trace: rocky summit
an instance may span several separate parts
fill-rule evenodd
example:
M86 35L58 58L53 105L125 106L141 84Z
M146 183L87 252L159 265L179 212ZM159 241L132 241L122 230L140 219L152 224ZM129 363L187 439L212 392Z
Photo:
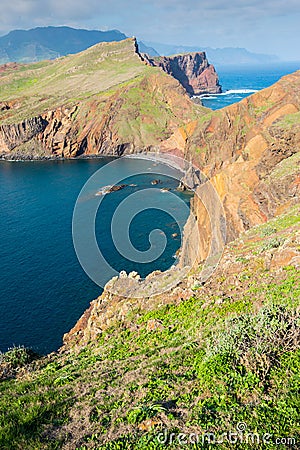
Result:
M77 323L64 337L64 345L56 352L42 358L25 348L14 348L0 355L0 449L145 449L181 448L182 439L193 445L197 436L201 446L211 447L211 439L223 437L218 448L226 450L232 446L223 433L239 433L233 448L242 449L249 448L247 439L255 434L258 450L279 448L278 442L288 442L291 448L299 448L300 291L299 286L300 251L300 72L283 77L280 81L236 104L214 112L193 103L186 91L201 88L196 69L206 64L204 55L178 56L150 63L137 51L135 39L129 39L121 42L97 45L84 52L52 61L26 66L6 66L0 70L1 101L0 110L0 147L3 158L77 157L81 155L104 154L117 155L155 150L160 155L180 155L192 163L201 176L196 179L194 171L186 172L181 184L196 189L185 231L178 267L167 272L151 274L143 281L136 272L123 272L107 284L102 295L93 301ZM190 271L168 293L151 295L163 289L174 271L187 267ZM166 73L187 68L188 85ZM217 255L214 237L215 228L225 250ZM204 265L214 267L213 277L203 278ZM215 203L211 193L216 193L220 203Z

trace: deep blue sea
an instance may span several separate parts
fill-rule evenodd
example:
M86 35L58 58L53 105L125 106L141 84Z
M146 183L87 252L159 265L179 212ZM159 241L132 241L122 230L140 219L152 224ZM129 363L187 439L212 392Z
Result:
M100 295L102 289L88 277L77 260L72 241L72 216L76 200L83 186L92 174L109 162L109 158L102 159L29 162L0 162L0 232L1 254L0 287L0 351L15 345L29 346L42 354L56 349L62 344L62 335L70 329L88 306L90 301ZM122 190L105 195L101 201L96 218L96 236L100 250L114 270L138 271L143 277L157 269L165 270L176 262L175 254L181 244L181 231L188 216L190 195L176 192L178 181L170 176L155 175L161 168L151 161L124 159L119 159L118 176L126 186ZM115 249L110 230L113 215L119 204L134 194L138 194L140 207L145 209L131 219L129 231L132 244L142 252L149 248L149 233L156 228L165 233L167 240L166 249L160 257L149 263L136 263L118 253ZM93 181L79 203L82 209L80 213L81 229L84 237L89 214L100 199L96 194L104 187L111 184L110 175L102 173ZM104 282L111 278L112 273L101 265L96 269ZM117 225L123 227L126 211L119 213ZM175 170L168 168L168 174L179 176ZM156 199L153 205L149 203L149 194ZM150 183L156 178L161 182L155 186ZM138 174L126 179L132 170ZM170 192L161 192L162 188L172 189ZM156 195L151 194L150 189L156 189ZM170 215L175 212L177 216L176 220ZM185 209L179 199L185 203ZM121 234L121 227L116 233Z
M100 295L102 289L90 279L79 264L73 245L72 234L72 216L77 197L86 181L100 168L112 160L107 158L93 160L22 162L0 162L0 243L1 247L0 288L0 350L4 351L14 345L26 345L41 353L46 353L56 349L62 344L62 337L75 323L93 299ZM96 217L96 237L104 256L115 270L137 270L143 277L155 269L165 270L176 262L175 254L181 243L181 229L188 215L188 208L184 208L165 192L161 192L160 188L169 188L171 193L176 193L177 181L167 176L156 176L159 166L140 160L123 159L118 176L126 178L133 168L138 175L123 181L127 186L122 190L106 195ZM162 255L151 263L136 263L118 253L110 236L110 227L114 211L122 201L139 192L143 193L136 203L146 206L146 210L136 215L128 229L135 248L143 252L149 248L149 233L157 228L167 236L167 246ZM299 68L298 64L285 64L280 67L274 66L268 69L218 69L225 94L203 99L205 106L217 109L240 100L254 91L271 85L282 76ZM97 198L96 193L103 187L110 184L110 179L104 174L102 179L91 184L87 196L82 197L83 207L81 220L83 233L87 225L84 214L96 205ZM148 209L149 187L158 189L154 204ZM177 193L178 199L189 205L190 195ZM110 279L110 272L97 266L104 280ZM178 215L177 222L166 211L172 211ZM158 177L162 182L155 186L150 183Z
M200 96L202 101L203 105L214 110L219 109L239 101L255 92L271 85L278 81L282 76L300 69L300 62L292 62L290 63L278 63L266 66L248 67L250 66L232 67L216 67L222 87L223 92L219 94Z

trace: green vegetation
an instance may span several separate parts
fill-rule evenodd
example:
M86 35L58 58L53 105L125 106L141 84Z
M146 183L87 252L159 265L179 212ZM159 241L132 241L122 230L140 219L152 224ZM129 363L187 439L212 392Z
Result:
M290 176L290 177L298 173L299 169L300 159L300 152L297 152L288 158L284 159L279 163L277 164L275 168L267 178L266 183L270 185L270 184L274 183L281 178L285 177Z
M249 254L250 250L254 256L267 250L268 250L280 247L285 241L293 240L293 235L298 230L300 221L299 205L293 206L295 207L290 208L288 212L270 220L266 223L252 228L245 233L244 238L237 239L231 246L238 255Z
M20 103L17 109L12 109L8 113L2 112L0 116L6 123L15 123L27 117L38 115L51 108L70 103L70 99L76 99L80 91L80 98L90 97L110 89L116 89L120 84L133 80L140 75L150 73L156 69L143 65L134 51L134 41L129 39L121 42L99 44L83 52L50 61L20 66L18 69L5 71L0 74L1 101L11 101L16 100Z
M275 103L271 101L265 101L263 105L258 107L255 107L253 110L254 115L256 116L260 116L264 113L269 110L273 107Z
M44 152L40 141L35 138L29 143L21 136L11 155L19 158L51 156L69 156L72 148L72 156L78 151L79 141L89 130L93 130L90 134L97 134L96 145L88 141L88 151L97 152L104 139L110 147L132 145L137 150L149 148L170 137L177 128L201 116L207 109L193 103L188 97L183 95L176 81L158 68L147 66L136 52L134 39L128 39L124 41L98 44L83 52L46 62L20 66L0 72L1 101L9 103L0 111L1 124L17 124L29 118L45 114L53 135L52 147L43 141ZM66 141L61 143L61 132L66 136ZM58 126L51 127L52 121L58 120ZM69 113L75 107L76 113ZM66 153L62 152L65 144Z
M34 360L38 358L38 355L33 352L33 351L22 346L17 346L11 348L5 353L0 352L0 364L5 365L9 368L17 368L22 367L28 364Z
M16 372L2 372L0 403L0 448L35 449L58 449L66 445L75 449L164 449L166 445L158 442L157 433L199 433L214 433L218 437L227 432L235 432L238 424L245 424L247 433L256 433L262 438L266 434L272 435L267 447L262 442L253 448L264 449L286 448L275 443L276 438L299 440L300 300L299 272L293 265L272 270L266 268L264 252L271 247L275 252L284 233L286 239L292 239L299 221L298 207L294 207L290 212L264 225L250 230L230 246L233 264L237 264L235 273L224 271L223 266L205 286L199 285L190 299L172 304L164 297L158 306L148 306L146 311L138 307L129 310L125 322L115 323L92 342L72 347L64 352L31 362L23 357L26 349L13 349L2 357L1 370L4 360L23 366ZM225 450L230 448L249 449L248 443L239 441L232 446L226 441L218 447ZM260 253L259 259L249 245L255 237ZM206 441L205 445L191 446L186 448L214 448ZM167 448L174 449L181 448L176 439Z
M298 125L299 125L300 121L300 112L295 113L286 115L276 123L276 126L280 127L284 129L291 129L293 126Z
M121 106L118 112L118 118L116 130L123 140L128 140L128 136L132 136L132 140L135 144L138 141L142 143L150 138L153 143L157 143L169 137L169 126L170 122L178 120L176 117L176 112L170 106L163 92L157 92L152 90L150 84L152 80L147 76L136 82L120 93L120 101L122 100Z

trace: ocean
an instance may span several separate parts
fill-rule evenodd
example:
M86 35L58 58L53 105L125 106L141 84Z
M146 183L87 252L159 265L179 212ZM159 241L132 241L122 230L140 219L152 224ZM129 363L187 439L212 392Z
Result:
M200 96L203 105L214 110L220 109L234 103L238 102L252 94L277 82L282 76L300 69L300 62L287 62L285 63L278 63L266 66L258 66L254 67L250 66L234 67L216 67L223 92L221 94L207 95Z
M165 270L176 262L176 252L181 244L181 233L189 213L190 194L176 191L179 174L174 169L168 168L167 175L156 174L166 171L166 167L148 161L123 158L118 160L118 176L125 188L99 197L102 187L111 185L111 174L103 170L113 158L75 160L22 162L0 162L0 231L1 253L0 288L0 350L4 351L14 345L26 345L43 354L55 350L62 344L62 335L71 329L92 300L101 294L102 289L89 278L79 263L73 246L72 233L72 221L74 206L82 188L88 179L100 169L100 175L89 184L88 191L83 193L79 199L80 210L78 219L83 240L88 226L88 217L101 199L96 218L95 230L99 248L111 269L98 265L96 270L104 284L114 275L113 271L136 271L143 277L156 269ZM164 252L151 262L134 262L131 254L123 256L116 250L110 228L114 216L117 212L117 229L114 236L120 235L125 224L127 212L125 201L130 198L139 203L139 210L131 214L128 231L132 243L141 253L149 248L149 235L154 228L166 234L167 245ZM125 204L125 210L117 211L120 204ZM159 180L159 184L153 185L154 180ZM128 173L136 173L128 179Z
M102 289L89 278L79 263L74 249L72 237L72 216L77 197L86 181L99 169L111 162L112 158L57 161L16 162L0 161L0 231L1 253L0 288L0 350L4 351L14 345L25 345L43 354L56 350L62 344L62 336L73 326L92 300L101 294ZM123 159L119 174L126 186L119 191L106 195L101 210L96 219L96 237L104 256L115 270L137 271L144 277L154 270L164 270L176 263L176 252L181 244L181 232L188 215L190 195L176 192L177 181L170 176L159 176L161 183L153 185L159 165L139 160ZM114 242L110 236L110 226L114 212L120 204L134 193L143 194L139 201L146 209L135 216L128 230L133 243L140 252L149 249L149 237L152 230L159 229L167 237L167 245L162 255L151 262L134 262L115 251ZM274 83L282 76L299 68L298 64L287 64L266 69L218 69L224 94L203 97L204 106L217 109L238 101L256 91ZM111 183L104 173L103 178L91 187L87 197L81 199L87 209L95 204L97 192ZM150 188L157 188L157 204L147 209L146 192ZM161 192L162 187L169 189L177 196L179 204L165 192ZM97 266L104 280L109 280L111 273ZM125 180L132 167L137 175ZM167 211L176 212L177 222ZM86 225L83 214L81 218L83 231ZM188 207L183 209L181 201Z

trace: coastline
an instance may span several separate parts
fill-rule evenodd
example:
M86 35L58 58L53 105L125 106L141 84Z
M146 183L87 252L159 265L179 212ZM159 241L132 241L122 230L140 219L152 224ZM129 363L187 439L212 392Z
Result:
M6 158L5 154L1 154L0 157L0 162L28 162L51 161L62 161L73 160L71 161L79 160L100 159L109 157L114 158L118 158L121 156L115 155L105 155L99 154L83 155L75 157L71 157L51 156L40 156L36 157L34 156L30 156L22 158L16 157L11 157L13 156L8 154Z

